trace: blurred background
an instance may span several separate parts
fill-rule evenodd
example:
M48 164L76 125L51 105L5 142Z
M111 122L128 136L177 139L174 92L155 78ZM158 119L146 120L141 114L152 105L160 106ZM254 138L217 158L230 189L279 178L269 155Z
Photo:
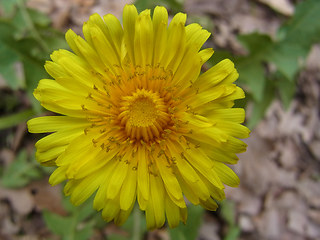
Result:
M259 240L263 239L280 240L320 239L320 124L319 120L320 78L320 0L164 0L160 1L142 0L134 2L139 10L160 5L166 6L171 16L180 11L188 13L188 23L197 22L213 34L204 46L215 48L215 53L205 66L204 71L225 57L234 61L240 74L238 82L246 91L247 99L236 102L237 106L245 107L247 112L246 125L252 130L251 137L246 140L248 147L247 152L239 155L240 161L234 168L241 180L240 188L226 188L227 201L221 202L218 212L206 212L200 207L190 206L188 224L172 230L165 228L147 232L143 214L135 211L124 226L118 227L111 223L107 224L101 220L101 215L93 210L91 199L79 207L73 207L61 193L62 186L51 187L48 183L48 177L54 169L40 166L35 159L34 143L43 136L28 134L26 127L26 120L47 113L31 95L40 79L48 77L43 66L52 51L61 48L69 49L64 39L65 30L71 28L80 35L83 22L93 13L105 14L111 13L121 18L123 6L134 1L118 0L0 0L0 240L20 239L29 240L37 239L68 240L94 239L121 240L125 239L184 240Z

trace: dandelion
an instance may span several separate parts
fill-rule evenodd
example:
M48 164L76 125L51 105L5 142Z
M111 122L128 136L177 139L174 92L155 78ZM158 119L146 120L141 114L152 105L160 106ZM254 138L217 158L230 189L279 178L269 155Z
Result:
M231 60L224 60L200 75L202 65L214 54L212 49L199 50L211 34L197 24L185 25L187 14L177 13L168 26L168 13L164 7L155 7L152 18L148 9L138 14L134 5L126 5L123 12L123 26L117 18L110 14L102 18L97 14L93 14L83 26L84 39L70 30L66 34L66 39L73 52L65 50L59 50L52 53L51 60L45 63L46 71L55 79L42 79L34 92L35 98L47 109L60 115L34 118L28 122L29 131L33 133L52 133L36 142L36 158L44 166L58 166L48 180L53 186L67 180L64 191L74 205L79 205L95 193L93 205L96 210L102 210L102 217L106 220L121 224L125 222L137 201L141 210L145 211L148 229L162 227L166 219L170 228L187 221L187 208L185 199L196 205L200 205L209 210L216 210L217 206L216 200L224 200L224 184L235 188L240 182L235 173L224 164L235 164L238 159L236 154L245 151L247 145L238 139L248 137L250 131L241 124L244 120L244 109L233 108L234 100L244 98L244 92L233 83L239 76Z

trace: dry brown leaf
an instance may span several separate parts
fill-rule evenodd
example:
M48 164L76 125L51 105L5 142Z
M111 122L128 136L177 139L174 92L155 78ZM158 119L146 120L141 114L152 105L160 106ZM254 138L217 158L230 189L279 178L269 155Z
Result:
M20 215L24 215L22 216L29 214L32 210L34 206L34 201L32 196L30 192L27 188L12 190L14 189L8 189L0 187L0 199L7 199L12 206L13 210L19 214Z
M54 7L54 2L56 1L48 0L27 0L27 5L29 8L33 8L38 10L45 14L49 14L53 11Z
M308 178L304 178L299 181L297 187L300 194L306 198L307 202L311 207L320 208L320 191L319 182L314 181Z
M289 16L293 15L294 11L294 6L290 0L257 0L260 2L265 4L269 6L278 12L284 15Z
M53 187L48 183L48 178L41 179L43 180L32 182L28 187L29 191L33 193L33 199L35 206L35 208L41 211L41 210L46 209L50 211L51 212L61 215L66 215L67 213L65 209L62 206L61 200L62 200L61 186L57 186Z

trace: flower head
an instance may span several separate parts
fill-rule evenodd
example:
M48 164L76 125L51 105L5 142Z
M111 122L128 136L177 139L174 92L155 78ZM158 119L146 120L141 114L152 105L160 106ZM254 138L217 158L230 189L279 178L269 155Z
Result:
M233 83L239 76L230 59L222 61L201 75L201 66L214 54L212 49L200 49L210 34L198 24L192 24L185 26L186 14L176 13L168 27L168 13L164 7L156 7L151 18L149 9L138 14L134 5L126 5L123 14L123 25L111 14L102 17L94 13L83 26L84 39L70 30L66 34L66 39L73 52L65 50L59 50L52 53L51 58L45 65L46 70L55 80L42 79L33 94L43 107L61 115L39 117L28 121L29 131L33 133L52 133L37 142L37 158L40 163L47 166L58 166L49 179L52 186L68 180L63 192L67 195L71 195L71 202L75 205L79 205L95 192L94 208L102 211L103 218L107 221L113 220L118 224L125 223L137 199L140 209L146 212L147 224L149 228L162 227L166 218L170 227L176 227L180 221L186 222L187 215L185 197L192 203L214 211L217 207L216 200L224 199L224 184L234 187L240 183L235 173L224 164L235 164L238 158L235 154L245 151L247 145L237 138L248 138L249 130L241 124L244 120L244 109L232 108L235 99L244 98L244 92Z

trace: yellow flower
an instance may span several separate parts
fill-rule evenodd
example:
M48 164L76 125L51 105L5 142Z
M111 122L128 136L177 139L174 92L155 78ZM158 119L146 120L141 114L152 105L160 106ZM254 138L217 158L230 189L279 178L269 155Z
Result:
M240 183L235 173L224 164L235 164L238 158L235 154L245 151L247 145L237 138L248 138L249 130L241 124L244 120L244 109L232 108L236 99L244 98L244 92L233 83L239 76L230 59L222 61L201 75L201 66L214 54L212 49L199 50L211 34L196 23L185 26L186 14L176 13L168 27L168 13L164 7L155 7L152 19L148 9L138 14L134 5L126 5L123 14L123 25L111 14L102 17L94 13L83 26L83 33L85 40L70 30L66 34L66 39L73 52L59 50L52 53L51 60L45 63L46 70L56 80L42 79L33 94L46 109L62 115L38 117L28 122L29 131L33 133L52 133L36 142L38 162L46 166L58 166L49 179L50 184L55 185L67 180L64 190L66 195L71 195L71 202L75 205L79 205L96 192L94 200L94 209L102 211L102 217L107 221L114 220L116 224L124 223L131 211L137 199L140 209L146 212L147 225L149 229L163 226L167 217L169 227L174 227L187 220L187 210L185 198L195 205L199 204L210 210L216 210L217 206L216 200L224 199L224 184L235 187Z

